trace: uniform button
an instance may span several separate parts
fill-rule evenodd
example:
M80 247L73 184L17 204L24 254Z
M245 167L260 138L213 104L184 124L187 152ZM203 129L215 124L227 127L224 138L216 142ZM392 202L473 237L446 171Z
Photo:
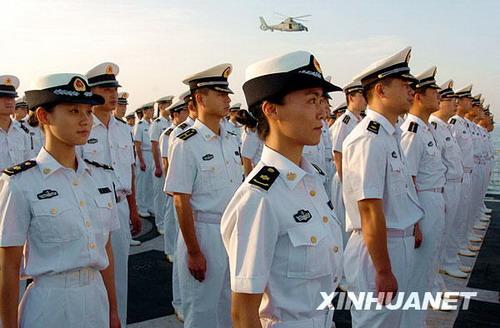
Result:
M226 159L225 163L228 164L229 163Z
M86 221L85 224L85 225L87 228L91 227L91 225L90 221Z
M74 186L78 186L79 183L78 180L77 181L76 179L72 181L72 185Z
M90 245L89 243L89 248L91 249L95 249L96 248L96 244L95 243L91 243Z
M80 206L80 207L84 207L85 205L85 201L82 200L79 202Z
M50 212L53 216L54 215L57 213L57 209L55 208L51 208Z
M316 194L317 193L313 190L311 190L309 194L310 194L310 196L314 197Z
M109 203L107 204L108 208L112 208L112 203L111 202L107 202Z
M315 236L311 236L310 241L314 244L316 244L317 240L317 237Z
M338 246L334 246L332 249L333 252L336 253L338 252L339 248Z
M49 174L51 171L52 170L48 168L44 168L43 171L44 174Z
M291 181L295 180L296 176L297 175L293 172L289 172L287 175L287 179Z
M324 223L328 223L329 220L327 216L323 216L323 221Z

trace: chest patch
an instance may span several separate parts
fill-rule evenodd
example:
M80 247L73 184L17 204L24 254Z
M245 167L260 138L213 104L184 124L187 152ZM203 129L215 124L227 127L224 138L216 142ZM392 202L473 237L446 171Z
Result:
M212 154L207 154L202 157L202 158L204 161L208 161L214 158L214 155Z
M48 189L44 190L41 193L37 194L37 198L40 200L49 199L55 197L59 195L57 191Z
M309 221L312 217L311 213L307 210L301 209L293 216L296 222L301 223L305 223Z
M99 193L102 194L111 193L111 191L108 187L104 187L102 188L98 188Z
M87 143L90 144L95 144L99 141L95 138L90 138L92 139L88 139Z

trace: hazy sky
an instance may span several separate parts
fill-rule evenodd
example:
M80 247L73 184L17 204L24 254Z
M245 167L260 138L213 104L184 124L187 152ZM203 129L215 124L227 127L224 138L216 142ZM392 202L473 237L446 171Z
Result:
M259 1L223 0L202 1L188 0L123 0L119 1L73 0L0 0L2 10L0 22L1 39L0 74L14 74L21 79L20 92L29 89L32 80L39 75L60 72L74 72L85 73L95 65L105 61L113 61L120 66L119 81L130 94L130 107L134 108L169 94L177 95L188 89L181 82L184 77L219 63L230 62L234 68L229 82L235 93L232 101L245 103L241 89L245 69L249 64L264 58L296 50L306 50L315 54L325 74L333 77L332 81L341 86L350 82L351 78L374 61L392 54L408 45L413 47L411 63L412 73L418 74L435 64L438 68L437 81L442 83L451 78L455 80L455 90L469 83L474 83L473 94L482 93L499 119L500 109L500 1L492 0L460 1L431 0L409 1L396 0L350 1L315 0ZM281 19L274 11L293 16L312 14L305 23L310 31L293 33L261 31L258 17L263 15L269 24L277 24ZM343 100L338 93L334 98L334 106Z

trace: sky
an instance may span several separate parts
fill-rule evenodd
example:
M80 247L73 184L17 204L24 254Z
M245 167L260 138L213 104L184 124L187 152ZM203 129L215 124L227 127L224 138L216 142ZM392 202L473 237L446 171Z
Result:
M235 92L231 100L246 105L241 87L244 82L246 67L259 60L297 50L305 50L314 54L320 63L325 76L330 75L334 84L345 86L356 75L373 62L393 54L409 45L413 48L410 66L413 74L417 75L434 65L438 66L437 79L439 84L453 78L456 90L470 83L474 84L473 95L481 93L494 114L500 115L500 1L494 0L422 0L418 1L394 0L351 1L321 0L254 1L228 0L201 1L197 0L83 0L0 0L1 18L0 74L15 74L21 81L19 92L29 89L32 81L41 75L64 72L85 73L97 64L108 61L114 62L121 67L117 78L122 86L120 90L130 92L129 110L167 95L178 95L188 89L181 82L185 77L221 63L231 63L234 71L229 78L230 86ZM263 16L269 24L277 24L283 19L274 12L291 16L310 15L305 23L310 32L272 32L259 30L259 16ZM343 94L335 93L332 105L336 106L343 101Z

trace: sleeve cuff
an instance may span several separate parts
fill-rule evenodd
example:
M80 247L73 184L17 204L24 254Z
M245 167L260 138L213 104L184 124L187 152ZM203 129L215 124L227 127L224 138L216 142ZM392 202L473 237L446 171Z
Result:
M5 247L22 246L24 245L26 241L26 237L25 235L15 234L9 233L9 235L0 237L0 247Z
M360 201L366 199L383 199L383 193L373 189L369 189L367 190L362 190L354 192L353 191L354 198L356 201Z
M239 293L258 294L263 293L267 284L267 278L263 277L257 277L247 278L237 277L231 276L231 288L233 292Z

